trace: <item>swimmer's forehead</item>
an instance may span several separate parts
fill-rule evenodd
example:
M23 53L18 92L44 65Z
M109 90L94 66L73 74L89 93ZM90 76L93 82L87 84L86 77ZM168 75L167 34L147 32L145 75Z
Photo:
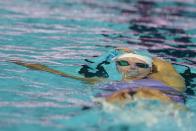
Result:
M145 61L135 57L125 57L123 58L118 58L114 61L124 60L132 63L138 62L147 63Z

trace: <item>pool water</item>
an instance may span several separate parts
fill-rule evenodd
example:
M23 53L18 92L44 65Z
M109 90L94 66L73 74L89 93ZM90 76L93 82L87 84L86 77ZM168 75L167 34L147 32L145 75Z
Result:
M196 89L196 75L195 60L196 52L195 48L196 38L196 2L193 0L152 0L147 1L137 0L51 0L1 0L0 3L0 131L37 131L45 130L49 131L68 130L87 130L91 131L102 130L125 131L129 130L136 131L150 131L154 130L163 131L169 130L178 131L192 131L196 130L196 99L195 95ZM105 53L116 47L121 47L140 48L148 50L152 54L168 60L173 63L178 72L182 74L186 81L188 97L186 103L187 111L181 111L174 109L169 105L161 105L158 103L149 103L149 107L145 109L141 108L144 103L133 103L132 107L119 108L110 106L105 103L105 106L95 105L93 101L95 95L100 91L95 88L99 85L91 85L87 83L63 77L45 72L32 70L6 61L14 58L29 62L41 63L51 68L75 75L78 75L81 65L85 64L84 59L90 59Z

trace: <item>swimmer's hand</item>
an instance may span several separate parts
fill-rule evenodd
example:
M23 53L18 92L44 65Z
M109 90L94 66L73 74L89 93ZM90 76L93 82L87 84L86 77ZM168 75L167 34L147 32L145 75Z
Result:
M35 70L43 71L58 75L62 76L63 77L70 78L83 81L90 84L94 84L103 80L103 79L95 77L93 78L88 78L75 76L68 74L65 73L57 70L52 69L44 65L35 63L29 63L19 60L10 60L8 61L16 64L19 65Z

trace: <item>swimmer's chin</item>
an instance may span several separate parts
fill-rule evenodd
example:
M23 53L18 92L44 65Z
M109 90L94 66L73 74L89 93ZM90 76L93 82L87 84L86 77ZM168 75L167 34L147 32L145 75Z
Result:
M138 80L144 78L146 76L134 75L124 75L123 80Z
M127 81L130 80L139 80L146 77L144 76L124 76L123 80Z

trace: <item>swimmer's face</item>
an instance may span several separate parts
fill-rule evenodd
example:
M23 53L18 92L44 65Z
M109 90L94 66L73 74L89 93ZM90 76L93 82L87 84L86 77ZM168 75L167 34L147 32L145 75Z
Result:
M126 58L121 58L116 60L117 69L121 74L122 72L123 78L124 80L128 80L131 79L131 80L144 78L145 77L151 72L151 69L147 63L137 58L133 57L124 57Z

